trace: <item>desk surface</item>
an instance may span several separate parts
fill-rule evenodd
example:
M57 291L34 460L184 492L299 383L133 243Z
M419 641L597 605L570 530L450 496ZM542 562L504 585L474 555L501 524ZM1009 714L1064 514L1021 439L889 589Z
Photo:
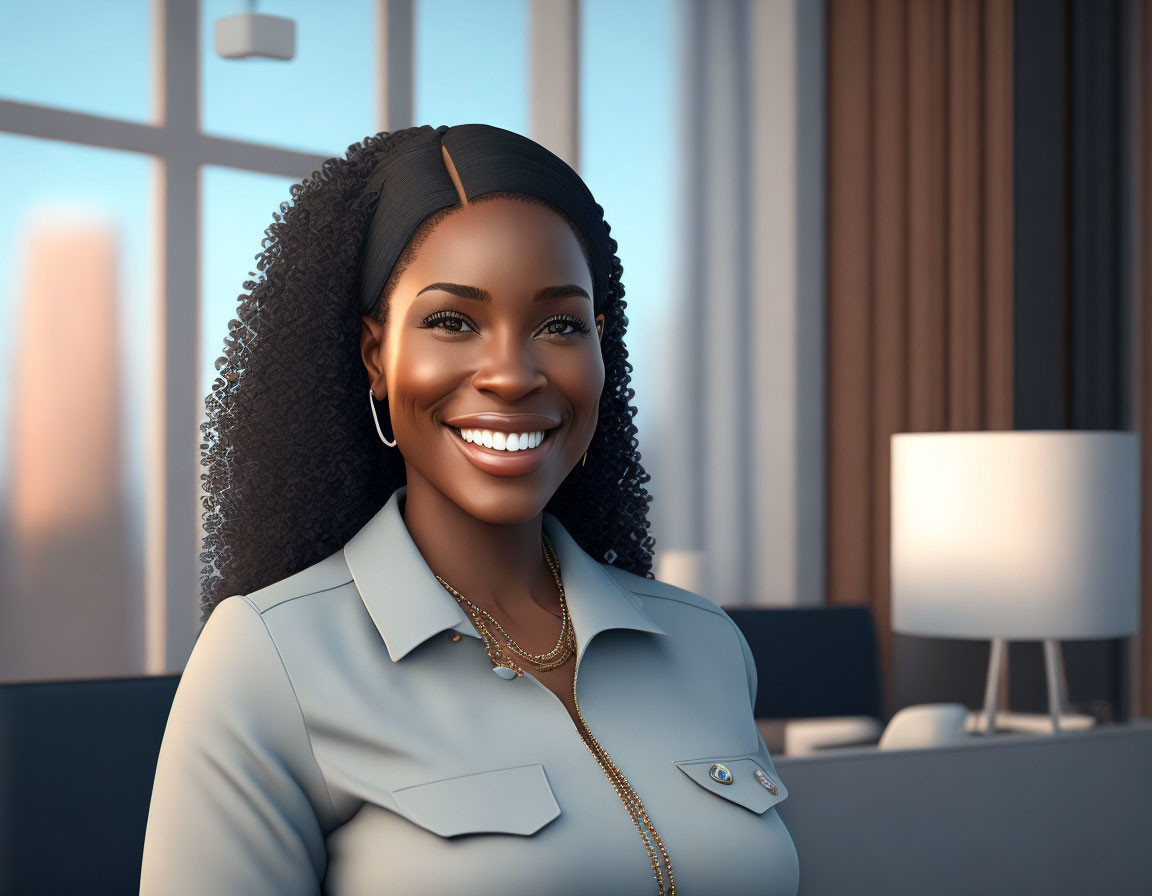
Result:
M800 896L985 894L1043 893L1052 896L1092 893L1141 896L1152 893L1152 720L1139 719L1130 724L1052 735L1000 734L942 748L884 751L873 748L848 748L811 756L775 760L790 795L778 808L795 841L800 861Z

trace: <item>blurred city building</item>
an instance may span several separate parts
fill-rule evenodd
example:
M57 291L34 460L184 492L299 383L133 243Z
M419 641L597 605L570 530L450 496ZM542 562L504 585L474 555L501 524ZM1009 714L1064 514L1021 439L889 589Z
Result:
M28 226L22 239L24 271L18 293L12 405L4 425L11 450L2 544L3 557L0 610L0 679L143 673L141 558L133 550L122 471L122 378L120 365L117 233L108 222L41 222Z

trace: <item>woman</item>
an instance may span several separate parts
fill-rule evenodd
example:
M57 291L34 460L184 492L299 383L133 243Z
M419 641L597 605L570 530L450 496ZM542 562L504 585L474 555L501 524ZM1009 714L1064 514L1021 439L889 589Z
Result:
M636 448L619 261L600 207L571 168L532 141L498 128L469 126L412 129L368 138L292 191L294 203L282 205L227 340L206 423L205 626L182 679L160 753L145 845L142 893L526 893L796 893L795 849L773 806L787 795L754 724L755 668L740 632L714 603L652 579L644 472Z

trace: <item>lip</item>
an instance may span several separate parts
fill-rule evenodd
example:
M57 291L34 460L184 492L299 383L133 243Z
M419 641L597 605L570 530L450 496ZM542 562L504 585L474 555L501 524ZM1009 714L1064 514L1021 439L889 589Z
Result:
M511 452L495 449L491 449L465 441L452 425L445 425L450 437L472 464L482 471L493 475L505 477L523 476L536 470L547 460L551 453L556 440L555 425L545 431L544 440L535 448ZM534 428L517 431L534 431L544 428L538 425ZM466 428L480 428L479 424L471 424ZM484 428L500 428L488 426ZM539 420L544 418L533 418Z
M507 433L516 432L529 432L559 428L560 420L551 417L528 413L508 414L483 412L479 413L458 415L444 420L446 424L459 428L475 428L497 430Z

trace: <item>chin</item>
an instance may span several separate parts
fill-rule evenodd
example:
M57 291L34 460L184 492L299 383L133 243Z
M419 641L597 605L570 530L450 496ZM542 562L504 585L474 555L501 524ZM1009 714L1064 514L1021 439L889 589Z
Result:
M493 525L513 525L531 521L539 516L553 496L555 488L546 493L538 487L514 485L507 480L495 482L486 487L472 487L462 494L446 492L446 496L474 518Z

